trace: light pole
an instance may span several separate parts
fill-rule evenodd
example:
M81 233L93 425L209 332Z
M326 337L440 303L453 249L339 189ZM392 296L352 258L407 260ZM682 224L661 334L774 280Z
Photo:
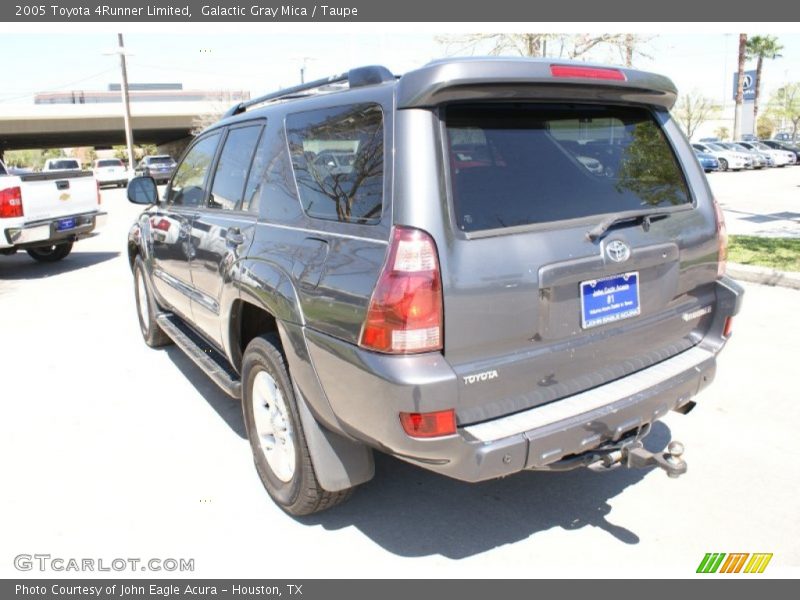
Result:
M118 37L118 49L108 54L119 54L122 80L121 87L122 99L124 110L124 122L128 159L128 168L133 170L134 166L133 139L131 125L130 106L127 75L126 56L124 45L123 35L119 32Z

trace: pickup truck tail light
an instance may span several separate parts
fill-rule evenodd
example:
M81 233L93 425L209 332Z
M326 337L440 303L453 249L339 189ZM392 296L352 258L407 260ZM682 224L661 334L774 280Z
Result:
M725 275L726 269L728 242L728 237L724 217L724 215L720 206L716 199L712 199L714 205L716 220L716 224L718 240L718 267L717 274L718 278Z
M443 333L443 307L441 279L436 246L430 235L423 231L404 227L396 227L393 231L388 255L371 298L361 336L360 345L365 348L385 353L404 354L442 350Z
M102 204L102 200L100 188L100 184L98 180L95 180L96 186L96 190L97 204L100 205Z
M0 190L0 218L15 218L24 216L23 206L22 201L21 188L17 186Z

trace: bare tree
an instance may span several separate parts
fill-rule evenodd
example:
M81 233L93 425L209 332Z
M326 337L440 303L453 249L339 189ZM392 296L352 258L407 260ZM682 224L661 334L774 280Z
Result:
M717 105L709 98L700 94L697 90L693 91L681 96L675 107L673 113L676 118L683 127L689 139L693 137L698 127L709 120L714 117L719 110L719 106Z
M451 56L458 55L471 55L483 53L488 53L489 55L514 54L527 57L542 56L546 39L556 37L550 34L536 33L476 33L469 34L436 36L437 41L445 46L447 54Z
M470 34L437 36L437 41L445 46L447 55L469 55L482 54L495 55L508 54L528 57L547 56L572 59L583 59L607 49L620 56L622 63L631 67L636 56L649 56L641 50L652 37L629 34L557 34L535 33L474 33Z

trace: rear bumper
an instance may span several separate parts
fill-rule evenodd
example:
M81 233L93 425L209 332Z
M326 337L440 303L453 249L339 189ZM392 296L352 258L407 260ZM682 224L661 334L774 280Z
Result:
M92 212L73 215L67 215L56 218L46 219L24 224L24 225L8 227L5 231L5 239L0 240L0 245L7 247L13 247L22 249L39 245L67 240L77 240L92 235L95 229L103 225L107 217L107 213L101 212ZM59 231L58 224L68 219L75 219L75 227Z
M693 397L714 379L717 354L727 340L722 336L727 318L738 312L743 291L732 279L724 278L718 282L717 306L708 335L689 350L623 378L553 402L489 421L459 427L455 435L431 439L414 439L405 434L399 420L399 412L425 412L453 408L458 404L456 375L440 354L399 357L377 355L316 332L305 330L309 353L331 408L345 433L374 447L434 471L462 480L475 482L507 475L526 469L541 469L566 457L589 451L663 417L670 411L687 407Z

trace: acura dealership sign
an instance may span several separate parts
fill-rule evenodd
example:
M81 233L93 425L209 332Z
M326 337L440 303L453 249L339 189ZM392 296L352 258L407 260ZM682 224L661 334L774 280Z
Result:
M743 100L753 100L755 97L755 93L757 82L756 71L754 70L744 72L743 93ZM736 99L737 88L738 84L738 72L733 72L733 86L732 99Z

